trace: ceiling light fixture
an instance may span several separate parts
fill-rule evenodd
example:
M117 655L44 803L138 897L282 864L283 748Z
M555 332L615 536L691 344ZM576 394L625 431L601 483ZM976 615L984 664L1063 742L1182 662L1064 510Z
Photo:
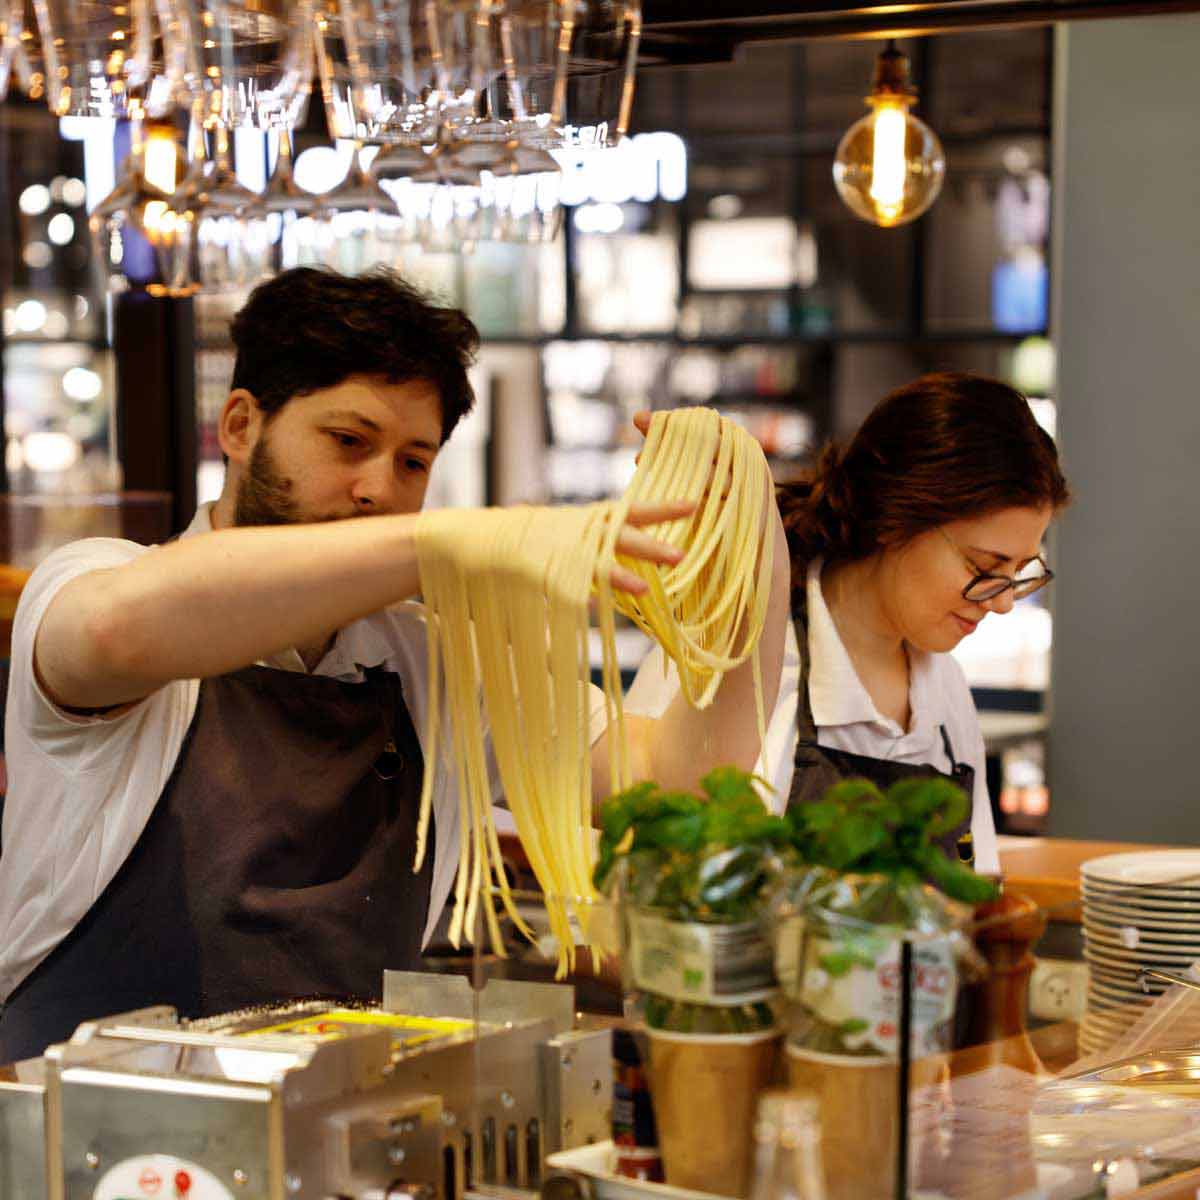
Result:
M941 190L945 172L945 154L937 135L910 111L918 96L910 82L908 59L891 40L877 60L873 91L865 101L872 111L849 128L837 148L833 170L834 181L841 199L859 218L884 227L894 227L911 221L929 209Z

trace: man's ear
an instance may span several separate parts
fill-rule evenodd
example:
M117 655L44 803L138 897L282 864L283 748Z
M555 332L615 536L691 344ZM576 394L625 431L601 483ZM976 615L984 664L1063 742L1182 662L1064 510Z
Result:
M236 388L229 393L218 422L218 438L222 451L231 463L243 464L247 462L260 434L264 416L255 396L246 389Z

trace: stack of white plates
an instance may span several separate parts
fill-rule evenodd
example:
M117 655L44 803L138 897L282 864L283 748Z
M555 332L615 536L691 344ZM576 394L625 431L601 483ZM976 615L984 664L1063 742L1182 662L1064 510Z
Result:
M1141 851L1090 859L1081 868L1085 954L1090 974L1087 1011L1080 1029L1080 1052L1087 1055L1116 1043L1168 984L1152 978L1139 982L1139 972L1148 966L1184 976L1200 957L1200 851Z

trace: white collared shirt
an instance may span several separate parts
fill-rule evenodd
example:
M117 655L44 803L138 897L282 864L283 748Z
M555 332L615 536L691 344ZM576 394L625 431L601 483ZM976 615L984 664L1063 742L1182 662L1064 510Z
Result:
M0 869L0 1001L53 950L95 902L133 849L173 769L196 710L200 680L176 680L114 718L84 717L64 713L45 696L33 672L33 641L48 606L63 585L84 573L123 565L155 549L119 539L87 539L59 549L38 566L23 590L14 621L5 732L9 787L4 809ZM405 601L341 629L314 673L347 682L363 682L364 668L380 666L399 675L411 717L425 752L428 689L424 613L418 603ZM449 716L445 711L433 803L436 836L429 914L423 938L427 941L451 891L458 860L459 806L454 772L449 766ZM592 742L606 729L603 693L590 689ZM306 670L297 651L289 650L259 665L302 673ZM211 531L211 504L200 508L183 537ZM493 796L500 797L493 767Z
M930 764L948 773L953 765L946 753L939 728L944 724L957 760L975 768L971 825L975 846L975 868L982 873L999 873L998 851L986 780L984 743L971 693L959 664L950 654L932 654L909 647L911 723L907 731L880 713L857 674L827 606L820 585L820 561L810 564L806 582L808 616L809 698L819 745L906 764ZM800 659L794 623L788 623L779 695L771 715L756 772L772 785L772 806L782 813L790 793L796 744ZM664 672L662 649L655 646L640 667L626 701L626 712L659 717L678 691L678 679L673 664Z

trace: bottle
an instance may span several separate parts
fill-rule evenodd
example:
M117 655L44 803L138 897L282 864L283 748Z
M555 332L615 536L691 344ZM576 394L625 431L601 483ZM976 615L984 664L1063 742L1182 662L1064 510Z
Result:
M615 1170L617 1174L648 1182L663 1182L664 1178L650 1093L637 1041L631 1031L617 1028L612 1033L614 1083L612 1117L612 1137L615 1154Z
M755 1126L755 1168L749 1200L827 1200L821 1153L821 1131L818 1101L815 1096L801 1092L773 1089L760 1093Z

